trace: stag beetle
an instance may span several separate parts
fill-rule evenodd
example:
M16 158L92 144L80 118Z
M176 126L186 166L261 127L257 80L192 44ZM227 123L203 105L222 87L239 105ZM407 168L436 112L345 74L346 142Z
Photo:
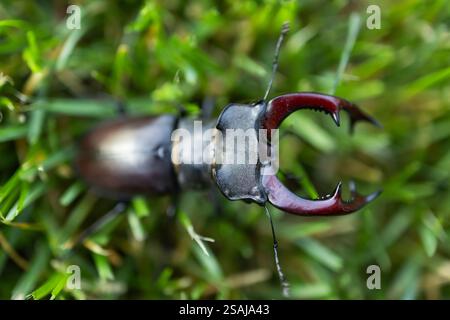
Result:
M277 129L285 118L295 111L302 109L312 109L328 113L337 125L340 126L340 111L344 110L350 115L351 130L357 121L366 121L378 126L378 122L347 100L326 94L307 92L286 94L267 100L277 68L280 47L289 26L285 24L277 42L270 81L263 99L250 105L232 103L225 107L217 120L208 123L198 132L194 120L168 115L129 118L125 117L104 123L97 127L87 134L81 142L76 165L81 176L95 189L102 193L125 199L137 194L163 195L176 193L180 190L203 189L216 185L225 197L230 200L243 200L264 206L271 223L277 270L286 295L287 285L279 263L277 251L277 242L270 213L265 205L267 202L287 213L305 216L328 216L349 214L359 209L377 197L381 191L364 196L356 192L354 184L350 183L351 199L347 201L342 199L340 182L333 194L319 199L305 199L289 191L276 176L276 172L268 170L276 159L272 141L272 132ZM267 130L267 139L262 142L256 134L249 137L261 145L266 145L270 155L269 160L242 164L217 162L218 157L238 153L248 156L256 151L247 145L237 149L228 149L215 139L216 135L226 136L228 130ZM211 151L206 158L196 156L192 149L199 145L203 146L204 133L209 129L212 133L212 138L207 144ZM192 139L188 140L173 137L173 133L179 129L192 135ZM189 157L191 161L182 161Z
M180 190L203 189L215 184L227 199L252 201L262 205L267 202L284 211L292 214L309 216L322 215L342 215L356 211L375 198L380 192L378 191L367 196L363 196L356 192L353 182L350 186L352 198L348 201L342 200L340 182L331 196L313 200L301 198L288 190L274 174L261 174L265 164L260 161L253 164L217 164L214 160L207 163L200 160L188 163L178 162L191 153L191 147L180 140L172 141L172 134L175 129L183 129L192 133L194 140L202 139L202 134L194 131L194 123L192 119L181 118L171 115L129 118L124 117L101 124L85 136L81 143L76 163L79 173L95 190L124 199L136 194L147 194L156 195L171 194ZM225 107L217 121L208 123L202 130L215 128L225 136L228 129L277 129L285 118L295 111L302 109L313 109L330 114L336 125L340 125L339 111L343 110L349 113L352 128L357 121L366 121L378 126L378 122L358 108L355 104L341 98L319 93L305 92L285 94L266 101L273 82L272 76L264 98L260 101L249 105L233 103ZM273 75L276 71L280 45L287 30L285 25L278 41L273 67ZM270 149L270 136L267 142ZM249 153L249 149L242 152Z

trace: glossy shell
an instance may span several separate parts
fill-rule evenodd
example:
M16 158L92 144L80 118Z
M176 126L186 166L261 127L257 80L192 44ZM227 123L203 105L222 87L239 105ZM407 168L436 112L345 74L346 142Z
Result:
M87 183L103 195L125 199L136 194L165 194L174 192L178 188L171 160L171 134L177 122L175 116L126 118L122 118L104 123L97 127L85 136L81 142L76 161L77 170Z

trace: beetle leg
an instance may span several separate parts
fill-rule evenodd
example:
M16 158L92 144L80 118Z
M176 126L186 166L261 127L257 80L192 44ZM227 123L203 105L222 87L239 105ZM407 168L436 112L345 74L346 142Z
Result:
M346 100L334 96L317 93L307 93L296 93L279 96L269 101L263 120L263 128L268 129L274 129L278 128L282 121L293 112L300 109L311 109L324 112L331 115L332 118L339 127L340 124L340 111L343 110L349 114L351 123L350 124L351 131L357 121L366 121L380 127L381 127L380 123L365 113L354 104Z
M368 203L375 199L382 191L377 191L367 196L363 196L356 191L354 183L350 184L351 199L347 201L342 199L342 183L340 182L331 196L315 200L305 199L296 195L286 188L275 175L263 175L261 181L268 197L268 201L281 210L294 214L307 216L314 215L344 215L358 210ZM339 127L340 121L339 112L343 110L349 113L351 124L350 128L352 129L357 121L366 121L378 126L381 126L377 121L362 111L355 105L343 99L333 96L315 93L296 93L279 96L273 99L268 103L265 113L262 119L262 128L267 129L277 129L283 120L293 112L300 109L311 109L321 111L330 114L332 118Z
M115 102L115 106L117 113L120 117L125 117L127 114L126 105L123 100L118 100L116 101Z
M179 208L180 196L178 191L174 191L176 192L172 195L171 196L171 200L172 200L166 210L166 215L170 218L175 218L179 211Z

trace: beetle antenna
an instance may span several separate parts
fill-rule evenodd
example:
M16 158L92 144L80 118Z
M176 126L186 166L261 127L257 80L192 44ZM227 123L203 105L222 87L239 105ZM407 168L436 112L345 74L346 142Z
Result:
M265 93L263 100L266 101L267 99L273 84L273 82L276 72L278 68L279 53L280 53L281 46L285 36L289 30L289 22L285 22L282 27L281 32L278 38L275 51L274 58L272 66L272 71L268 86Z
M274 227L272 217L269 210L268 210L267 206L264 206L266 214L269 219L271 226L272 235L273 241L274 257L277 270L282 289L283 297L284 295L287 299L289 296L289 284L285 277L283 272L281 266L278 255L278 242L276 236Z

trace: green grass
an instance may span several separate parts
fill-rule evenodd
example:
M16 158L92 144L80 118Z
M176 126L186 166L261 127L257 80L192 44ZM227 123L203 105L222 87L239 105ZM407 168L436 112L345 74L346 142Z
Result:
M297 193L313 196L330 192L341 177L346 182L353 176L362 192L369 192L380 186L384 189L382 196L365 209L350 216L312 219L286 215L272 208L280 245L280 259L291 288L292 298L385 299L450 298L450 36L449 32L450 4L445 0L426 3L418 0L384 1L193 1L79 1L82 11L81 30L66 29L66 6L55 2L5 0L0 7L0 298L71 299L102 298L178 299L183 298L283 298L273 262L270 228L262 207L229 201L218 195L219 213L207 193L184 192L180 204L183 215L178 219L167 218L166 212L173 199L136 197L123 213L106 221L98 231L79 243L79 235L116 205L114 201L98 198L77 176L71 164L81 135L103 119L114 117L116 101L124 101L130 115L176 113L181 104L193 115L198 115L204 97L215 98L215 117L228 102L249 102L262 98L268 81L276 40L283 21L290 21L291 30L283 47L272 96L295 91L330 92L355 102L383 124L383 130L359 123L352 137L348 134L346 117L341 128L336 128L328 117L308 112L294 113L283 126L296 134L283 136L281 168L300 177L299 184L289 184ZM374 263L381 267L381 290L366 289L366 268ZM381 30L366 29L367 5L376 3L381 9ZM79 265L81 272L81 291L65 288L69 265ZM201 235L215 239L213 243L203 242L204 248L191 239L190 226Z

